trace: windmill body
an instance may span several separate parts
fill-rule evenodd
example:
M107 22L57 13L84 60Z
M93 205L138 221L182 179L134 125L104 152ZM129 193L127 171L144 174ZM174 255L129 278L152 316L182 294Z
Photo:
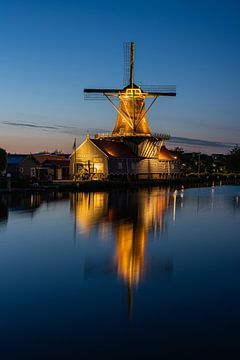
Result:
M122 90L118 96L120 101L115 127L112 134L114 137L119 135L124 136L150 136L151 132L149 127L146 113L145 98L145 94L136 85L132 85L135 87L128 86Z

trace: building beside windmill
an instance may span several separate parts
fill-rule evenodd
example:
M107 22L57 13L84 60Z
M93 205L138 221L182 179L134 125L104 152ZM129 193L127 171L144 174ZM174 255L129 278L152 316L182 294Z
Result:
M117 179L121 178L134 179L158 179L179 177L180 171L179 160L166 148L164 142L169 136L161 134L153 134L150 129L148 123L147 114L149 110L158 97L165 96L176 96L175 86L137 86L134 82L134 43L127 44L125 53L129 60L126 67L127 69L128 85L122 89L84 89L86 99L94 99L107 98L118 113L115 126L111 134L97 134L93 139L88 134L84 140L73 152L70 157L70 174L72 178L79 179ZM145 101L148 97L151 101L150 105L147 107ZM119 100L119 105L116 105L115 100Z

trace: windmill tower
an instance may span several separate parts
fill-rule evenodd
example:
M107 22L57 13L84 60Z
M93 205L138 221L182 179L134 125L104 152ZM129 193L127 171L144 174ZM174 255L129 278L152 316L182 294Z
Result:
M117 112L118 113L114 129L111 136L113 138L149 138L153 138L156 142L156 136L152 134L148 124L147 114L149 110L158 97L167 96L176 96L176 87L171 85L161 86L156 85L150 86L143 85L139 86L134 83L134 42L125 44L124 52L125 62L125 82L128 84L122 89L84 89L85 99L108 99ZM148 98L152 99L150 104L147 108L145 101ZM163 138L167 139L169 137L165 135L158 136L160 135L158 134L157 138L162 140ZM113 100L117 98L119 101L119 106L116 106Z

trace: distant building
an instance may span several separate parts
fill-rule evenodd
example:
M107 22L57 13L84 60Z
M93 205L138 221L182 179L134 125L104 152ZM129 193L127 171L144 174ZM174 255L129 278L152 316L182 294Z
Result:
M36 154L35 153L34 158L39 162L41 171L41 176L39 176L43 179L44 177L49 180L64 180L69 179L69 162L70 164L69 155L67 154Z
M32 154L28 155L26 154L8 154L7 159L7 173L11 173L12 177L21 179L26 178L45 181L54 180L60 180L69 178L69 155L61 154L62 155L48 154Z
M10 173L13 177L20 178L25 178L27 177L32 178L36 178L38 177L38 173L37 169L39 168L39 163L32 155L20 154L8 154L7 157L7 173Z

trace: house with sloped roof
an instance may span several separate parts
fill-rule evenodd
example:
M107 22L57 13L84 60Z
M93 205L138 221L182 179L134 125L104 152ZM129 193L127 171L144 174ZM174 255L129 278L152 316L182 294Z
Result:
M9 173L14 177L19 178L23 178L27 177L32 178L37 178L37 170L39 167L39 163L32 155L22 154L8 154L7 157L7 173Z
M70 177L81 180L120 179L159 179L178 176L180 171L179 167L179 163L175 156L163 145L160 147L153 146L152 141L145 139L140 139L143 141L117 139L109 137L105 138L98 137L92 139L88 134L85 139L70 156Z
M69 179L69 154L50 154L47 153L43 154L34 154L34 158L40 163L41 176L39 177L44 180L51 180L49 179L56 180L64 180Z
M53 180L64 180L69 179L69 155L65 154L61 154L57 155L53 154L7 154L7 173L11 174L13 178L29 178L46 181Z

